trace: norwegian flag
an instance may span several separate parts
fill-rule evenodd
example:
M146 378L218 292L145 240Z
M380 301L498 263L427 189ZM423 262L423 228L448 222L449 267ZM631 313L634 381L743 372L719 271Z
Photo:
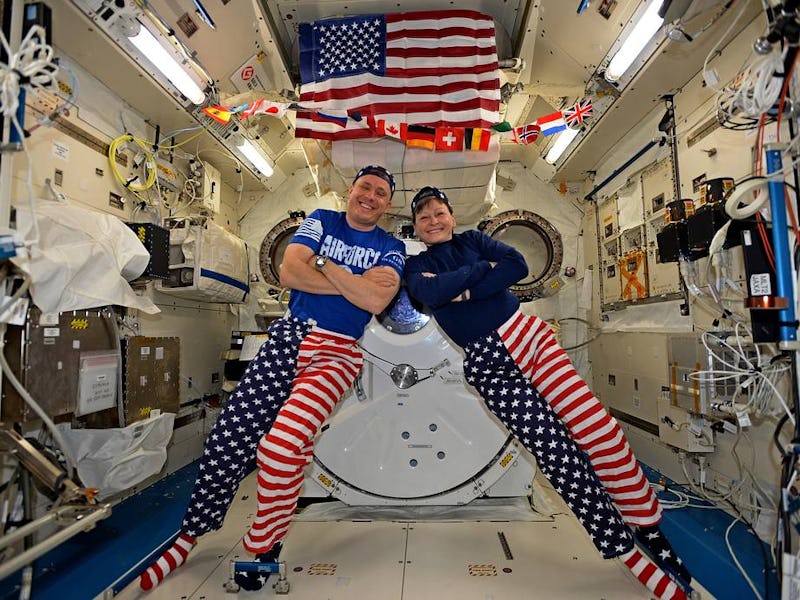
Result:
M564 119L567 126L572 129L575 129L579 128L586 118L593 116L592 103L590 98L585 98L578 102L571 108L563 111Z
M523 126L514 128L513 132L514 136L514 143L526 145L534 142L538 137L541 132L541 127L536 124L528 124Z

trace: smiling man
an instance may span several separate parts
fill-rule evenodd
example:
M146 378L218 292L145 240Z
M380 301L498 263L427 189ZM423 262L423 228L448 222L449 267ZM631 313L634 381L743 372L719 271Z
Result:
M219 529L242 479L251 471L254 458L258 469L256 517L243 541L244 548L262 562L276 561L296 506L303 478L303 469L312 458L314 438L320 427L362 369L362 354L357 342L372 314L380 313L397 293L405 259L404 245L376 225L390 205L395 186L393 175L386 168L372 165L359 170L350 188L346 212L316 209L303 222L285 251L281 268L281 284L291 289L289 314L269 325L268 337L224 407L207 440L199 472L179 536L169 550L141 576L141 588L152 589L170 572L184 563L199 535ZM258 573L236 573L235 579L243 589L260 589L267 578Z

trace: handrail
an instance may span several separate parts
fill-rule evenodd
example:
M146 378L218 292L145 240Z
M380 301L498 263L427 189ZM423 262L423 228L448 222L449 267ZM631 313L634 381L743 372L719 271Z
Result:
M667 141L667 137L663 136L660 138L655 138L649 142L621 166L615 170L605 179L588 193L584 198L584 200L591 200L595 194L639 158L657 144L662 147Z
M61 507L44 515L38 519L0 538L0 548L3 548L25 537L43 526L57 521L72 510L90 510L89 514L78 516L76 522L50 535L46 539L7 561L0 563L0 580L10 575L29 564L42 555L80 533L94 527L95 523L111 515L111 504L105 504L88 507L75 507L67 506Z

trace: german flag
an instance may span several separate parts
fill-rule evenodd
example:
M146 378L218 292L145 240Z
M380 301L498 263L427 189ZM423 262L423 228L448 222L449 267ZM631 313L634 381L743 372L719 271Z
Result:
M469 150L488 151L489 143L491 136L491 131L477 128L466 128L464 136L464 145L465 149Z
M435 128L416 125L408 125L405 138L406 146L424 148L430 150L434 150L435 140Z

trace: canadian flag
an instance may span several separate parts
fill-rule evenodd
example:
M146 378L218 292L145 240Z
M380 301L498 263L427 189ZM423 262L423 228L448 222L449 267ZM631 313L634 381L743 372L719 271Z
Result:
M367 116L367 121L368 127L378 135L391 137L396 139L405 140L404 136L405 124L400 124L386 121L383 119L376 119L372 116Z

